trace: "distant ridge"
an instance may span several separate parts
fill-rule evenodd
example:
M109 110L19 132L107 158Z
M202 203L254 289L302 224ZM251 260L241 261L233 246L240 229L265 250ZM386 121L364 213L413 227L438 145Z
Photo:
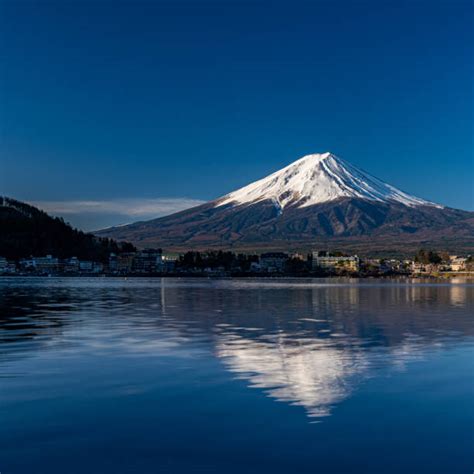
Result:
M0 256L10 259L26 258L32 255L37 256L43 256L49 254L62 258L75 256L81 259L89 259L97 261L107 261L110 252L120 252L134 249L133 245L125 243L119 243L108 238L100 238L73 228L60 218L55 218L35 207L8 197L0 196Z
M168 216L144 222L98 231L98 235L128 240L139 246L159 246L169 250L228 248L247 250L300 250L323 247L358 248L361 253L370 253L372 249L378 253L395 251L400 254L410 252L420 246L430 245L452 251L474 251L474 213L445 207L407 193L372 176L331 153L307 155L280 170L211 202Z

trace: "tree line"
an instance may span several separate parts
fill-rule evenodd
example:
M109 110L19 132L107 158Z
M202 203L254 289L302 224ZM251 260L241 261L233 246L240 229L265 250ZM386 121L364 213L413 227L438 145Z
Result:
M107 262L110 252L117 253L128 252L137 250L132 244L124 242L117 242L111 239L97 237L74 228L59 217L53 217L33 206L7 197L0 196L0 256L15 260L32 256L43 256L49 254L61 258L74 256L84 260L92 260L100 262Z

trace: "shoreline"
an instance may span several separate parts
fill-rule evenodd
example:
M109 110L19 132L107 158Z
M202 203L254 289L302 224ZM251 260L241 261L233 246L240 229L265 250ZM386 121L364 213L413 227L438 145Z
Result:
M211 279L215 280L222 279L288 279L288 278L300 280L311 279L339 279L344 278L348 279L381 280L419 279L440 280L450 280L456 278L461 278L474 281L474 272L442 272L438 273L397 274L385 275L343 274L338 275L304 274L305 275L289 274L233 274L177 273L155 274L125 274L121 275L113 274L49 274L45 275L35 274L6 274L0 275L0 280L3 278L39 278L43 279L56 278L81 278L114 279L131 279L142 278L153 279L172 278Z

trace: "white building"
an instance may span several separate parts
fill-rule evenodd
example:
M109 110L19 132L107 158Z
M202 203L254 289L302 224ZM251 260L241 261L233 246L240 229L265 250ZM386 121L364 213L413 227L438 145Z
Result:
M326 252L322 252L316 251L312 253L312 270L320 269L329 270L327 271L346 270L355 272L359 271L360 260L358 256L331 256Z
M467 258L461 257L455 255L451 255L450 258L450 267L451 271L462 271L466 270L466 266Z
M33 257L29 259L24 259L20 261L21 265L26 268L31 267L29 268L33 268L38 272L42 272L46 273L53 272L58 270L60 265L59 259L51 255L47 255L44 257Z

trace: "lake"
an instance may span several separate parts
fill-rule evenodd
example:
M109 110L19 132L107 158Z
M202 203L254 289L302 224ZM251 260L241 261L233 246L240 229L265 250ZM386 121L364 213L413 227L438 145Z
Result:
M415 280L286 279L227 279L1 278L0 289L0 474L151 473L415 473L472 474L474 465L474 285L460 280L438 283Z

